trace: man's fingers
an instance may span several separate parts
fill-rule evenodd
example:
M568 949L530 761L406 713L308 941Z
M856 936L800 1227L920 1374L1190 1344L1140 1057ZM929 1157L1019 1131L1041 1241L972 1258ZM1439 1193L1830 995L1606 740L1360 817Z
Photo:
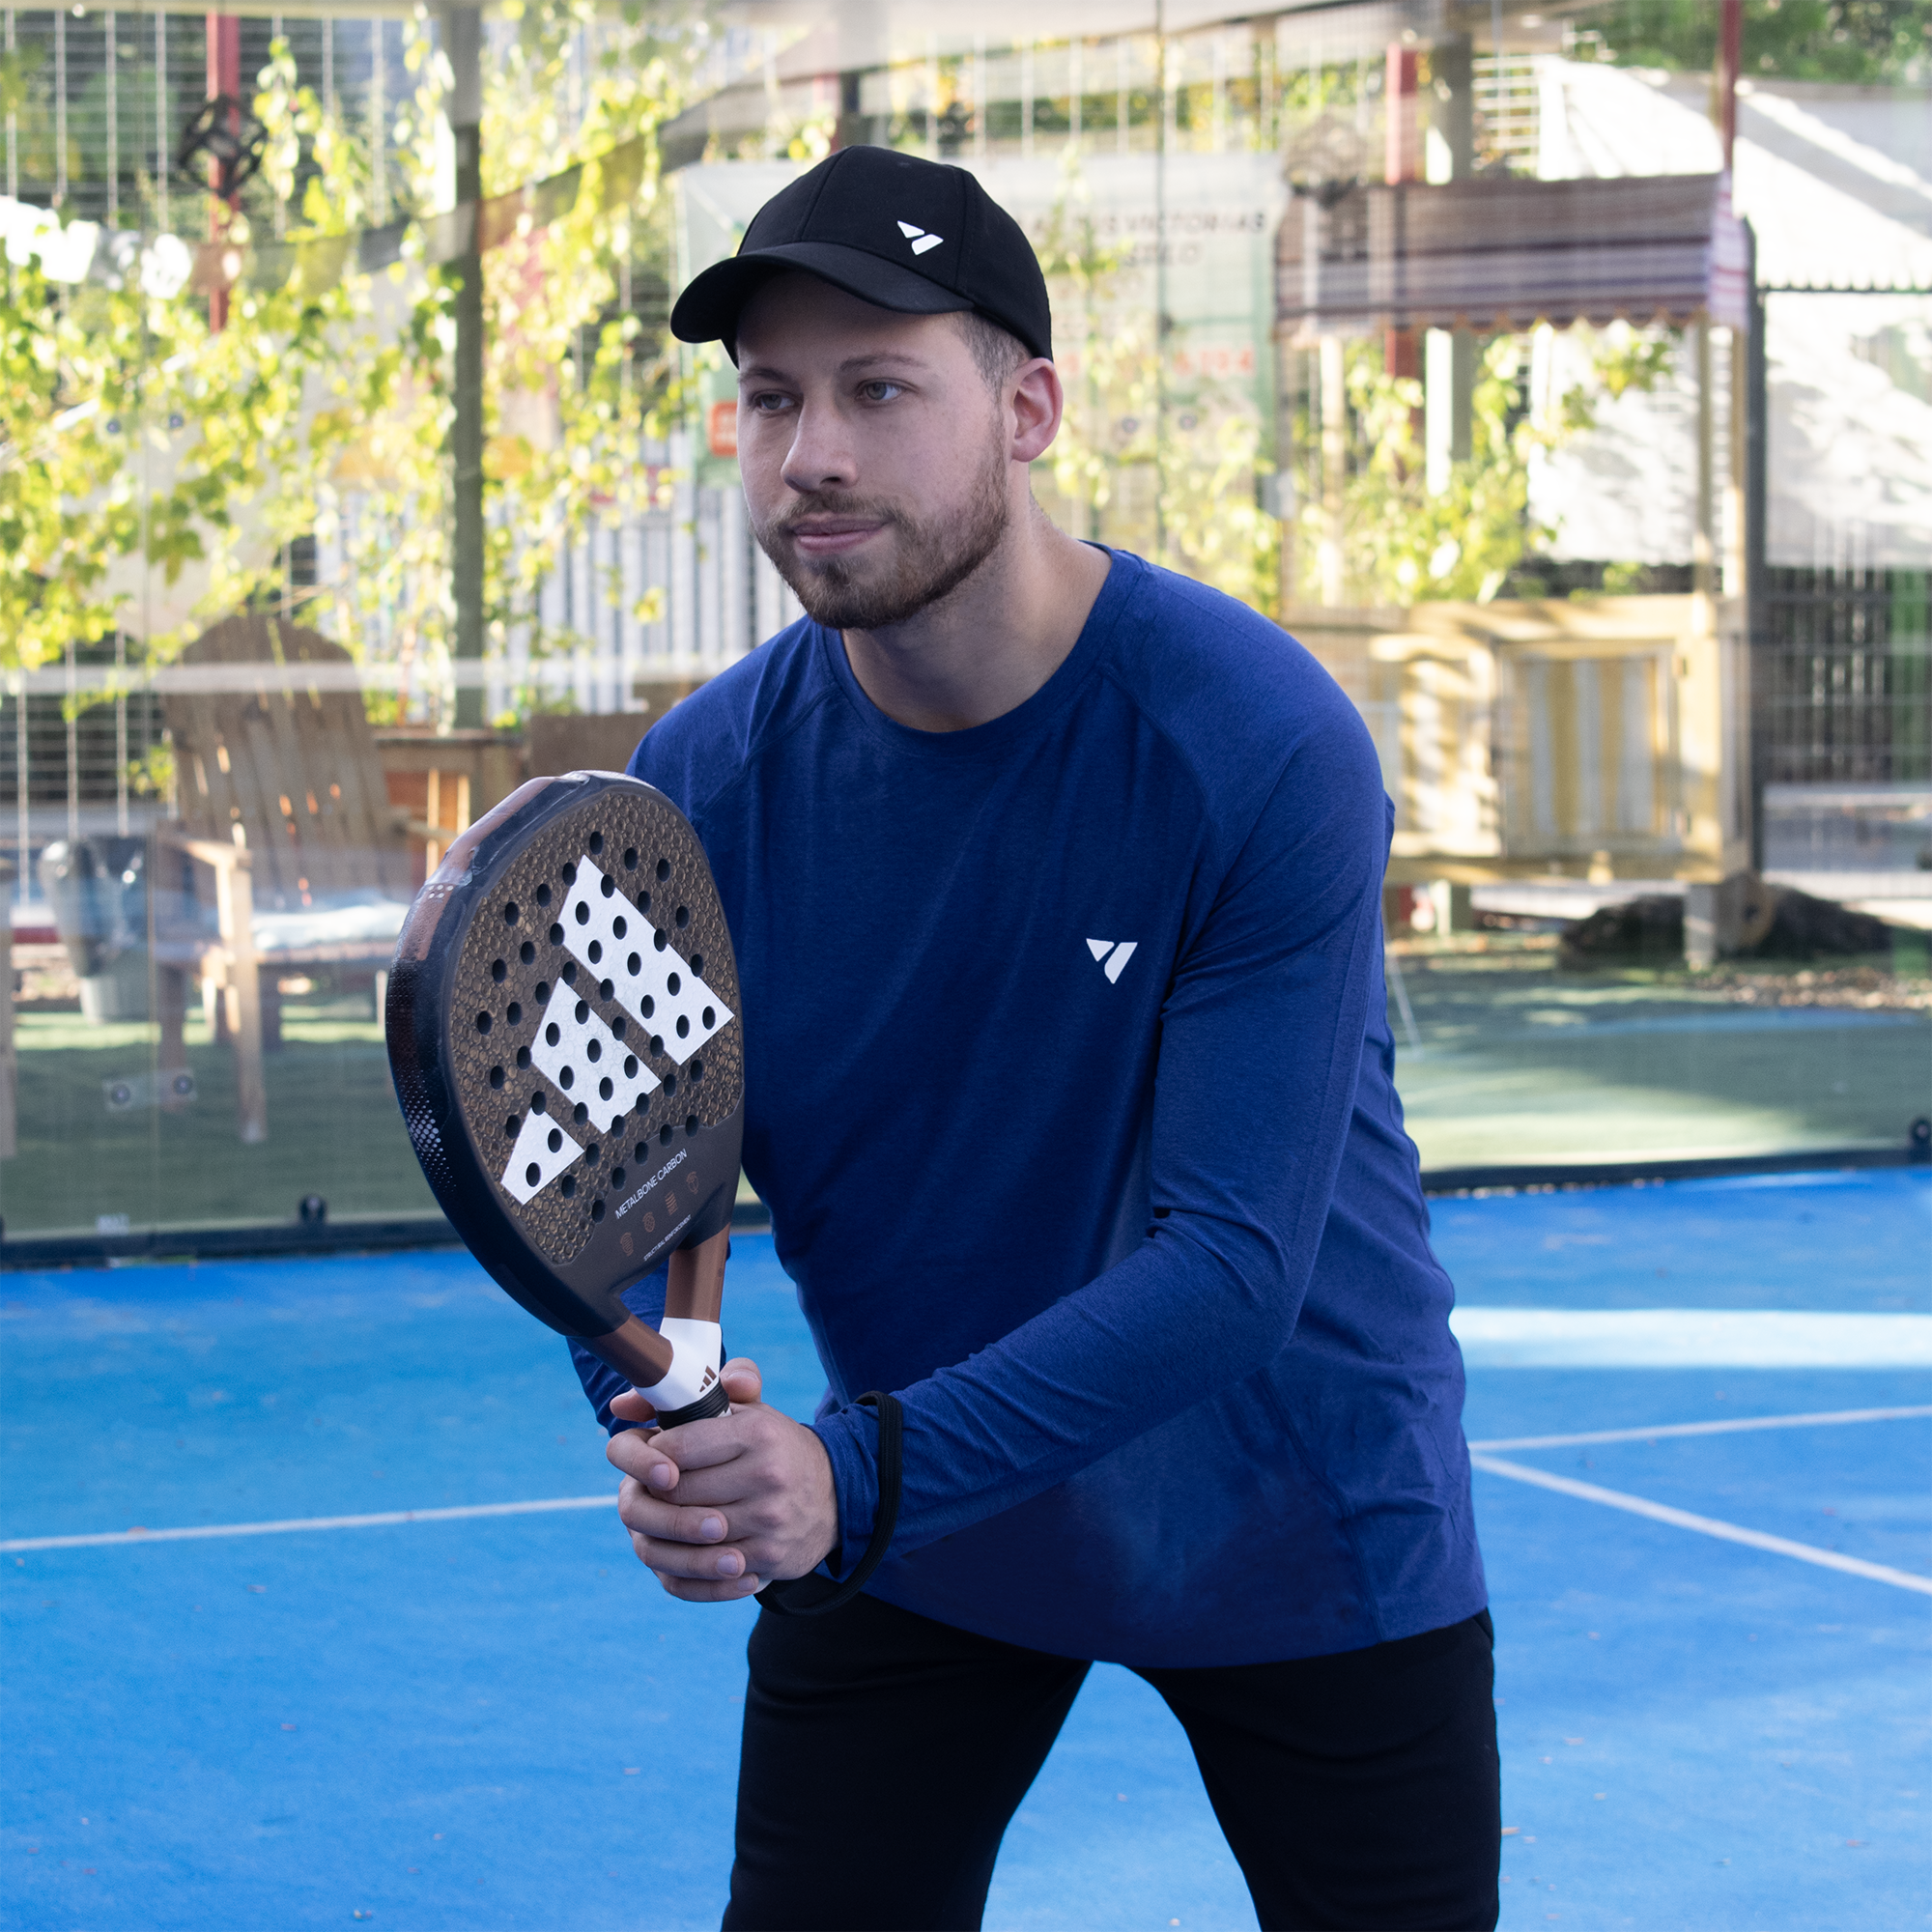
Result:
M631 1388L612 1398L611 1404L611 1413L620 1419L632 1422L650 1422L657 1413L652 1404L637 1389Z
M729 1415L684 1424L655 1436L661 1452L672 1460L683 1473L718 1467L744 1455L763 1440L759 1417L772 1414L760 1405L746 1405Z
M731 1526L726 1513L712 1506L694 1507L671 1505L657 1499L635 1481L622 1484L619 1495L619 1516L628 1530L650 1539L712 1549L729 1541Z
M756 1576L748 1576L729 1582L705 1583L660 1574L659 1581L667 1593L682 1601L695 1603L738 1601L753 1595L765 1586L764 1579Z
M733 1546L723 1548L701 1548L679 1542L664 1540L632 1531L632 1542L639 1561L659 1576L704 1582L740 1580L749 1569L743 1551Z
M610 1438L606 1449L607 1460L627 1476L652 1490L664 1492L674 1487L678 1479L678 1464L656 1446L663 1438L663 1433L626 1430Z

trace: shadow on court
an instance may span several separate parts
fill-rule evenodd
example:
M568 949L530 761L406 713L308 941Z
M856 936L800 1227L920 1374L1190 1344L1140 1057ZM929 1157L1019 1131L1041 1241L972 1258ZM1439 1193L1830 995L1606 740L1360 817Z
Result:
M461 1254L14 1275L4 1285L8 1710L0 1925L246 1928L372 1922L381 1929L715 1925L726 1882L746 1609L674 1605L638 1569L608 1504L164 1541L157 1531L606 1497L615 1486L560 1346L510 1305ZM1923 1764L1932 1596L1480 1471L1476 1494L1495 1609L1505 1778L1504 1926L1870 1928L1921 1924L1932 1879ZM1931 1404L1928 1178L1886 1173L1436 1203L1437 1244L1472 1311L1631 1311L1611 1366L1501 1366L1494 1339L1470 1343L1469 1435L1480 1441ZM1121 1669L1097 1669L1007 1839L986 1923L1008 1928L1237 1928L1254 1922L1178 1732L1152 1692ZM1508 1449L1508 1462L1913 1577L1932 1576L1932 1418ZM1651 1366L1643 1310L1807 1311L1855 1319L1827 1369L1704 1360ZM773 1397L802 1415L819 1392L810 1346L767 1240L740 1240L727 1309L731 1348L762 1359ZM104 1535L109 1543L22 1548L20 1539Z

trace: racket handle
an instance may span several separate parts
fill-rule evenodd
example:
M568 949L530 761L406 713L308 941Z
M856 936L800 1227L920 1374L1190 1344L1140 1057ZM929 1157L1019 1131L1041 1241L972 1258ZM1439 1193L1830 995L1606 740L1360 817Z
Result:
M617 1328L607 1334L583 1339L585 1347L627 1379L636 1388L661 1381L674 1364L673 1343L632 1315Z
M704 1419L713 1419L728 1413L730 1405L721 1380L716 1381L695 1402L680 1408L658 1411L654 1426L667 1429Z
M642 1389L658 1410L657 1425L667 1428L727 1414L730 1406L721 1381L724 1358L719 1322L724 1272L729 1251L728 1227L692 1247L673 1252L668 1263L666 1313L660 1331L675 1350L673 1364L658 1391Z
M720 1319L724 1273L729 1251L729 1227L693 1246L672 1252L667 1265L666 1318L717 1323Z
M727 1405L722 1393L723 1346L721 1330L717 1322L667 1317L660 1329L663 1342L670 1347L672 1358L668 1370L633 1385L657 1409L659 1426L676 1426L670 1418L690 1419L724 1412Z

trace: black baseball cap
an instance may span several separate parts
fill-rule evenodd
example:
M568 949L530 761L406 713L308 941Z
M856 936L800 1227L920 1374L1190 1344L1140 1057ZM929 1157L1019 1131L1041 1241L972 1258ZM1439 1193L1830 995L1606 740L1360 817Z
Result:
M1012 332L1034 355L1051 358L1051 318L1046 285L1032 246L1018 224L967 170L875 146L839 149L767 202L754 215L734 257L702 270L682 293L670 315L671 332L688 343L722 339L734 359L738 316L760 284L786 270L809 272L861 298L895 312L922 314L975 311Z

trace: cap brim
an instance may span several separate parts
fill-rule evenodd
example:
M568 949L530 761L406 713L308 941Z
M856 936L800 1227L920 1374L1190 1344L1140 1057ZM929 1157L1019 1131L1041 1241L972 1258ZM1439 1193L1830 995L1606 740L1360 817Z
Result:
M864 250L838 243L807 242L778 244L716 264L696 276L680 296L670 315L670 330L680 340L695 343L720 339L733 349L741 311L755 290L777 274L791 271L807 272L872 304L899 313L933 314L970 310L972 302L911 270Z

